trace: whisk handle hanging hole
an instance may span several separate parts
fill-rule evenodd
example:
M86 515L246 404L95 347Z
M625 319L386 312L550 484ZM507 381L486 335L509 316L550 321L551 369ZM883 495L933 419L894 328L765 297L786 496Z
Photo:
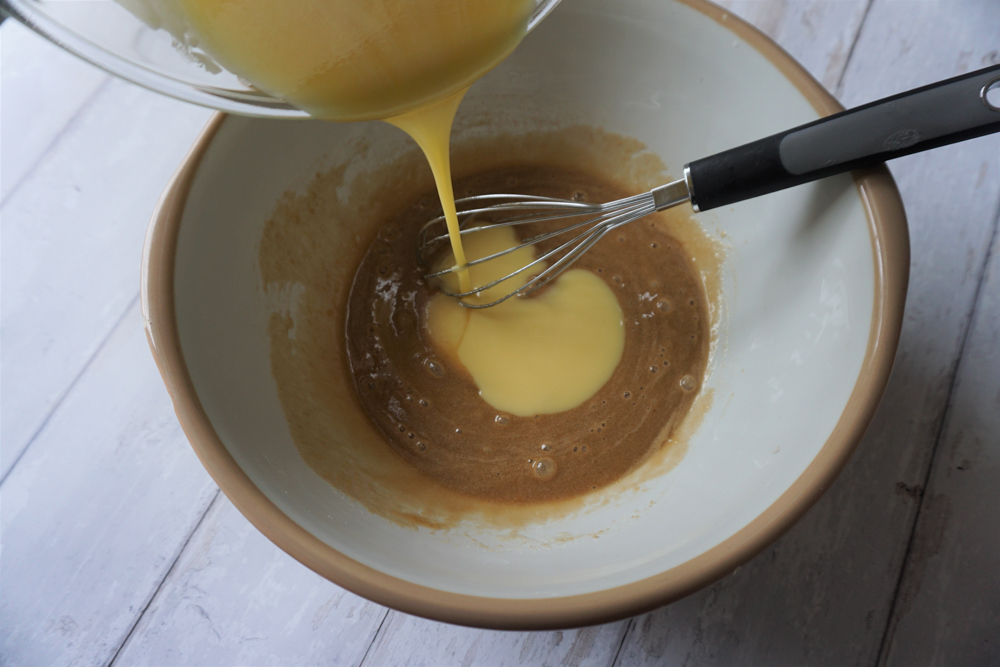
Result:
M1000 131L1000 109L992 102L995 88L1000 85L1000 66L993 66L848 110L778 134L692 162L686 168L694 209L703 211L752 198L850 170L868 167L895 158Z

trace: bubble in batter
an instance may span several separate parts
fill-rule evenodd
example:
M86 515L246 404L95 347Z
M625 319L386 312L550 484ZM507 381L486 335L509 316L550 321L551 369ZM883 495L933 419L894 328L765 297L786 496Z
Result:
M549 458L543 458L536 461L532 464L532 469L536 477L543 480L549 479L555 475L557 468L555 461Z
M428 373L434 377L440 379L444 378L446 375L446 371L443 365L432 359L427 359L424 365Z
M697 381L693 376L688 374L689 375L685 375L681 378L679 383L682 389L688 392L694 391L697 387Z
M398 225L390 223L383 226L380 231L380 236L385 240L390 242L398 239L401 235L401 231Z

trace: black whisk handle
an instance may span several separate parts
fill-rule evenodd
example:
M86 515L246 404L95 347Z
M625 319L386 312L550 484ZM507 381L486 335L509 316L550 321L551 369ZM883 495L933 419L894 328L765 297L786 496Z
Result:
M892 159L995 132L1000 131L1000 69L998 65L936 83L833 115L799 127L692 162L688 165L686 174L692 202L696 210L704 211L855 169L867 167Z

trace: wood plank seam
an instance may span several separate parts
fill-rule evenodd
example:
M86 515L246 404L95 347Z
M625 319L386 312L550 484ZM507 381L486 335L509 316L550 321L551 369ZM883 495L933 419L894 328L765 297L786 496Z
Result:
M204 511L176 552L169 566L153 592L135 618L131 626L105 667L112 667L127 644L151 605L155 601L163 586L175 569L183 553L211 510L220 500L225 498L220 489L217 489L212 499L207 505Z
M83 114L97 97L109 86L113 79L110 74L94 90L59 130L55 134L53 138L37 156L28 169L22 174L0 202L0 210L14 196L22 185L32 176L48 154L55 148L66 134L73 129Z
M843 90L844 78L850 64L855 51L856 46L860 40L861 33L863 31L871 9L875 0L867 0L861 19L856 30L851 44L837 80L834 95L839 99Z
M619 662L622 651L628 638L636 625L636 618L630 618L627 624L625 630L622 634L621 640L613 658L610 664L613 667L620 667Z
M2 486L24 455L44 430L63 403L66 398L91 366L94 361L100 354L130 311L135 305L139 299L139 294L137 290L135 295L110 327L107 333L80 369L78 373L66 387L29 439L27 443L11 464L7 471L0 479L0 488Z
M950 373L950 378L945 407L937 427L929 463L920 486L915 489L917 506L912 521L903 560L900 565L878 651L872 664L877 667L885 664L894 634L894 626L898 619L895 614L902 585L915 542L917 528L921 515L927 487L938 460L938 453L953 402L953 396L960 366L965 354L967 342L978 307L989 261L992 253L987 251L982 260L978 272L972 307L967 315L958 352ZM998 200L990 240L986 248L992 249L997 242L1000 229L1000 200Z
M377 630L373 635L370 643L361 659L357 664L358 667L363 667L372 649L381 636L390 613L398 613L386 608Z

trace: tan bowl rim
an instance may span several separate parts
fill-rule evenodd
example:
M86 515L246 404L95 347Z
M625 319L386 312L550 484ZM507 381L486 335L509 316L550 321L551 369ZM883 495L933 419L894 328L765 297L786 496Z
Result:
M414 615L456 624L509 630L565 628L599 624L637 615L685 596L721 578L771 544L809 509L842 469L865 432L882 397L892 367L901 327L909 272L909 239L902 201L892 178L885 166L853 174L868 215L875 261L875 293L871 331L861 371L842 415L816 457L794 483L758 517L725 541L683 564L643 580L598 592L544 599L504 599L459 594L422 586L386 574L348 557L319 540L288 517L257 488L225 448L200 403L183 359L174 310L174 264L178 234L186 199L200 163L226 115L219 113L211 119L171 180L155 209L146 238L142 266L142 303L149 345L173 402L177 416L192 447L214 480L245 517L274 543L309 568L338 585L375 602ZM705 0L679 0L733 31L779 68L823 116L843 110L839 103L788 54L754 27Z

